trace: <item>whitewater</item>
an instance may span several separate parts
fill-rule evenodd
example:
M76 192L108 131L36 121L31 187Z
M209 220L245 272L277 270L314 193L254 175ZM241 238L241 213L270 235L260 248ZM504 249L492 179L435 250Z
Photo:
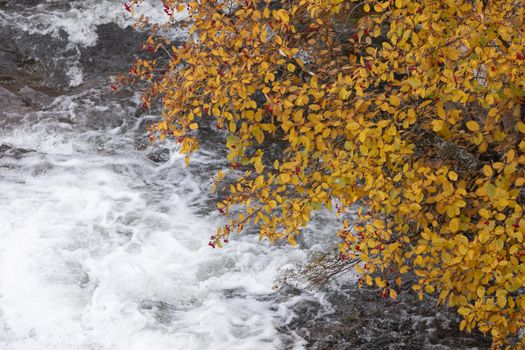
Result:
M313 255L332 249L337 243L334 232L339 222L320 215L305 231L298 247L259 242L256 234L248 233L233 237L224 249L213 249L206 244L225 218L217 211L210 190L216 170L228 167L221 158L223 135L212 127L202 130L203 146L186 167L175 143L168 141L153 145L149 142L145 125L160 118L158 113L141 111L138 91L112 92L111 78L128 70L146 35L128 28L134 21L121 2L105 0L2 0L0 6L0 350L82 350L327 349L477 349L484 340L457 334L457 323L448 322L449 314L435 314L431 306L421 309L400 294L401 304L390 301L381 305L375 292L357 291L354 276L349 274L326 290L313 293L282 286L282 276L307 262ZM158 1L145 1L134 15L146 14L158 23L167 20ZM184 39L185 33L174 28L167 34L175 41Z
M2 113L0 143L9 149L0 159L0 349L26 349L275 349L283 346L275 325L286 316L284 307L273 307L271 300L279 270L284 266L304 261L306 254L303 250L271 246L251 236L235 239L222 250L212 249L206 244L222 219L209 202L209 190L214 172L220 167L213 153L203 150L192 159L191 168L186 167L174 144L164 143L165 162L155 163L146 157L154 146L136 147L136 140L144 137L146 123L159 117L146 114L136 118L137 95L117 98L109 92L109 77L102 76L89 87L70 90L65 94L54 97L40 110L22 105ZM64 4L48 1L28 10L15 3L13 11L4 11L1 16L22 31L51 38L65 35L67 40L64 50L97 43L97 26L113 22L124 28L133 21L120 4L108 1L87 1ZM79 62L73 57L65 63L65 85L72 87L86 84ZM141 10L160 18L159 7L146 3ZM123 70L132 63L122 62ZM138 46L129 48L130 55Z

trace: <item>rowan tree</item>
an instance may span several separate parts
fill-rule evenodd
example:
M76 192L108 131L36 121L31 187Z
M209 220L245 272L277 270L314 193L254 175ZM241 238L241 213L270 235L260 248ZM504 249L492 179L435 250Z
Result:
M513 339L512 347L523 348L525 340L512 338L525 326L525 218L524 214L525 152L525 2L521 0L364 1L332 0L164 0L165 12L172 17L178 11L187 11L189 20L169 24L186 27L189 34L184 44L175 47L157 33L148 40L147 46L165 59L137 60L130 76L148 82L143 98L145 107L160 100L163 120L152 127L152 138L174 137L187 157L198 148L198 125L208 119L227 132L228 159L237 176L236 183L228 187L226 199L217 204L218 209L232 220L212 236L211 246L219 246L234 232L240 232L248 225L256 227L261 238L284 240L296 245L296 238L318 209L325 208L345 217L344 226L335 232L343 258L358 258L361 283L380 286L382 294L396 298L396 289L410 272L418 277L412 288L422 299L424 294L436 294L438 302L456 308L463 319L459 328L469 331L475 327L492 336L495 348ZM346 218L349 207L360 207L357 218ZM226 170L218 172L215 183L222 182ZM279 151L270 153L271 145L278 145Z

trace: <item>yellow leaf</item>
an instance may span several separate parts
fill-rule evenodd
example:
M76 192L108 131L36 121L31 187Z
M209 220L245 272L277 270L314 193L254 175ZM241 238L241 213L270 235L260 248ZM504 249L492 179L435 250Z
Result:
M294 64L290 63L287 65L287 67L288 71L292 72L296 71L294 70L296 69Z
M499 339L500 334L498 330L495 328L494 327L491 331L491 333L492 337L497 339L498 337ZM481 327L480 328L481 330Z
M410 108L407 113L407 115L409 119L410 122L415 122L416 118L416 113L414 109L412 108Z
M468 308L464 307L460 307L458 310L458 313L463 316L465 316L470 313L470 310Z
M260 174L264 170L264 166L260 160L255 162L254 161L254 166L256 170L256 172Z
M194 130L198 128L198 124L197 123L193 123L189 125L190 129L193 130Z
M290 180L290 175L285 173L279 176L279 178L282 184L285 184L289 182Z
M482 299L484 297L485 293L485 288L482 286L478 287L478 288L476 292L478 296L478 297Z
M445 122L442 120L433 120L432 123L434 132L438 132L444 129L445 125Z
M396 107L400 105L400 100L398 96L396 95L391 95L389 99L390 103L394 106Z
M448 227L449 228L451 232L455 233L455 232L459 231L460 226L460 222L458 218L454 218L449 222Z
M471 131L478 131L480 128L478 123L474 121L468 121L466 124L467 128Z
M371 9L369 4L365 4L363 8L364 12L368 13L368 11L369 13Z
M492 167L488 165L484 165L483 168L483 174L487 177L492 177L493 173Z
M373 222L374 226L379 229L383 229L385 226L384 222L383 220L375 219Z
M230 122L229 124L229 128L230 132L235 133L236 129L236 123L234 122Z
M397 297L397 293L394 289L390 289L389 292L390 296L392 299L396 299Z
M374 7L374 11L378 12L382 12L383 11L383 7L382 4L375 4Z
M167 128L167 123L166 121L162 121L157 124L157 129L160 130L166 130Z
M451 170L448 174L449 179L452 181L456 181L458 178L458 174L452 171Z
M381 288L385 288L386 286L386 282L382 279L380 277L376 277L375 280L376 285Z
M446 114L445 110L441 107L440 107L437 109L437 113L440 118L440 119L445 120L446 118Z
M366 275L366 278L365 278L367 285L371 286L373 285L373 281L371 276L370 275Z
M498 295L497 298L497 304L500 308L504 308L507 302L507 299L505 295Z

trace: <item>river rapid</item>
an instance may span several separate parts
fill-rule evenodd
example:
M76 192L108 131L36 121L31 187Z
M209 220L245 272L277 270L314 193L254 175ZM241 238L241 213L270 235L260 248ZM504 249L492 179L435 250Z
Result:
M311 255L331 248L336 222L321 217L308 228L298 248L271 245L250 234L235 237L224 249L211 249L206 243L223 219L215 209L209 189L216 170L227 165L220 160L222 136L215 130L204 130L204 147L192 159L190 167L186 167L176 145L168 141L160 145L149 144L144 125L159 118L158 114L141 111L138 93L127 90L115 93L110 90L111 77L128 69L146 35L128 28L133 21L120 2L104 0L0 0L0 350L74 350L333 349L472 349L488 347L481 335L458 335L456 318L413 301L409 293L401 294L400 302L382 301L375 291L356 289L353 276L347 276L323 292L313 294L282 287L278 280L286 270L305 263ZM166 20L161 6L152 0L146 2L137 10L159 21ZM172 31L173 40L185 34Z

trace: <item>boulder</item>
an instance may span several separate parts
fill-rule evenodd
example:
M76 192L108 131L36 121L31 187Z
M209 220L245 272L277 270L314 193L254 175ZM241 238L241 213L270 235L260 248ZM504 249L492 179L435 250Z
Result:
M5 112L9 113L24 110L27 108L25 103L23 102L21 98L9 90L1 86L0 87L0 112Z
M19 90L18 94L21 99L26 105L38 108L42 108L51 104L54 99L51 97L41 92L35 90L27 86L25 86Z

